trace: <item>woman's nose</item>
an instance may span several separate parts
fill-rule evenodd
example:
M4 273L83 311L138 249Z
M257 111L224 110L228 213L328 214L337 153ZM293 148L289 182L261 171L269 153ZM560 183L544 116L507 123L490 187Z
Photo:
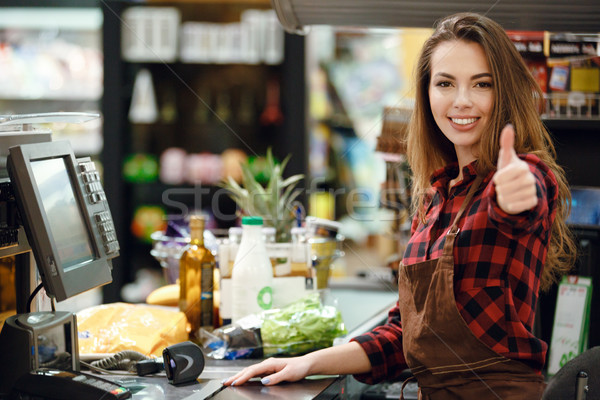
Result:
M465 87L460 87L456 90L455 94L456 94L454 101L454 106L459 108L464 107L470 107L472 104L470 91Z

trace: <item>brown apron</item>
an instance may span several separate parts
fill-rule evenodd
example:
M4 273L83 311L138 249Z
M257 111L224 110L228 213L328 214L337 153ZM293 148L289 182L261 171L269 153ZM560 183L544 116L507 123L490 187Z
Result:
M403 332L403 348L405 359L419 385L419 399L428 400L473 399L477 400L494 399L536 400L541 398L545 385L543 377L524 364L500 355L478 339L469 328L457 309L453 288L454 262L453 247L459 231L457 223L482 181L481 177L476 177L447 234L442 256L437 259L399 267L399 303Z

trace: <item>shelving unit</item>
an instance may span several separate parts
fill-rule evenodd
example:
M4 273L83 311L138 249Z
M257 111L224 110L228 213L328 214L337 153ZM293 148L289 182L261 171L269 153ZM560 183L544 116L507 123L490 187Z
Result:
M166 204L162 196L167 190L174 194L175 202L191 208L198 205L210 207L218 188L213 185L170 185L159 182L126 182L123 178L123 162L130 154L143 153L158 157L167 148L180 147L190 154L205 152L219 154L230 148L243 149L248 155L262 155L270 145L276 157L282 159L289 153L294 154L286 169L286 174L306 173L307 160L305 125L304 42L302 37L285 35L284 42L285 60L279 65L258 64L184 63L179 60L172 62L124 62L121 52L121 32L122 16L128 7L176 7L180 12L182 21L228 23L239 21L240 13L248 8L269 9L269 1L158 1L136 2L119 0L103 2L104 26L104 94L102 106L104 117L104 187L107 194L121 247L121 256L114 261L113 284L104 287L104 302L121 300L120 289L124 284L132 281L138 268L158 267L158 263L150 256L150 244L141 242L130 233L130 226L135 208L143 204L163 206L167 212L178 213L177 206ZM167 106L176 111L176 118L158 121L152 124L132 124L128 117L135 77L143 67L152 74L159 111L168 102L173 103ZM269 81L275 81L280 87L279 105L284 117L282 125L261 126L259 117L265 105L265 90ZM244 89L250 92L251 121L239 121L236 115L243 101ZM218 205L227 214L235 214L235 204L225 196L219 196ZM236 221L222 220L219 227L226 228Z
M265 7L270 6L270 0L147 0L147 5L162 4L169 4L173 5L180 4L208 5L232 5L239 6L237 5L250 6L263 6Z
M2 75L0 79L0 114L20 114L59 111L80 112L99 112L102 95L102 62L101 47L102 13L96 3L91 1L77 2L64 1L59 3L26 0L22 2L5 1L0 16L0 35L2 66ZM76 154L97 157L102 150L101 121L76 127L57 124L49 124L54 140L70 140Z

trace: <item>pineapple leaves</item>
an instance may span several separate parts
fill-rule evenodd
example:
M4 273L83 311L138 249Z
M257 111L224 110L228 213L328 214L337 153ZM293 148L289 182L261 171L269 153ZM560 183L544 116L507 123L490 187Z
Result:
M258 215L263 217L265 224L275 227L278 241L289 238L289 230L294 219L293 208L293 203L302 192L301 190L294 190L303 177L302 173L283 179L283 172L291 157L289 154L281 163L277 163L269 147L266 155L266 172L268 176L268 181L265 188L257 181L248 164L241 164L242 174L242 187L229 176L221 185L230 192L230 196L246 215Z

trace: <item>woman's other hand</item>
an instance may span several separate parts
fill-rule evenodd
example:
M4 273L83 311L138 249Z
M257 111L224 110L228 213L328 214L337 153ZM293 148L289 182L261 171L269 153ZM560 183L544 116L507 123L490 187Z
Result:
M500 148L497 167L497 171L493 178L496 188L497 203L503 211L509 214L517 214L531 209L536 206L538 201L535 178L527 163L518 157L514 148L514 141L515 133L512 124L507 124L501 133L500 142Z
M287 358L270 358L254 365L248 367L222 382L225 385L238 386L255 377L261 377L262 385L273 385L285 381L291 382L300 380L310 375L341 375L367 373L372 369L368 356L358 342L351 342L315 351L299 357Z
M262 377L261 382L264 385L273 385L285 381L291 382L301 380L309 374L310 362L306 355L301 357L287 358L269 358L259 363L245 368L233 376L222 382L225 385L237 386L243 384L253 377Z

